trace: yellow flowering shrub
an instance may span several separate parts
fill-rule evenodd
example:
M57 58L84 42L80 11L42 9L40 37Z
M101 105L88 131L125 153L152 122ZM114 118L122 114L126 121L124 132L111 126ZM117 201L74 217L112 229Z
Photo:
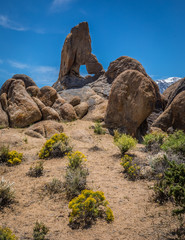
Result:
M121 159L121 166L123 166L125 174L126 172L128 176L128 177L133 180L139 175L139 171L140 167L135 164L132 163L133 159L133 158L127 155L123 155L125 156Z
M85 155L79 151L75 151L77 152L72 152L67 154L67 155L69 162L69 168L74 169L78 168L79 167L83 164L83 162L87 161L87 159Z
M130 149L136 146L137 142L137 140L131 136L129 135L124 134L120 135L118 132L114 132L115 136L114 137L114 141L115 145L119 148L122 155L123 155Z
M66 192L68 199L71 199L79 195L81 191L85 189L86 187L86 178L88 174L88 171L85 166L84 162L87 161L86 156L82 153L79 151L75 151L77 152L72 152L67 154L67 155L69 162L68 166L66 170L65 180L65 186Z
M69 222L71 227L74 228L85 227L92 224L92 222L96 220L99 217L103 218L108 222L112 222L114 219L113 213L111 209L108 206L109 203L106 200L103 192L99 191L85 190L83 190L79 196L73 199L69 203L69 209L73 209L69 216Z
M5 227L0 227L0 240L18 240L18 239L12 232L9 228Z
M46 142L42 148L39 153L39 158L43 159L46 158L53 156L62 156L66 153L70 151L71 151L72 148L69 145L69 138L63 133L59 133L61 134L55 134L49 139Z
M10 165L16 165L21 163L22 162L23 154L21 153L16 152L18 151L11 151L8 153L8 157L7 164Z

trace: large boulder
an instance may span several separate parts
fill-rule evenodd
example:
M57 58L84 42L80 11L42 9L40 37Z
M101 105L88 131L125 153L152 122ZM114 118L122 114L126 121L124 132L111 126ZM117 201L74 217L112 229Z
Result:
M105 123L107 127L112 128L122 128L125 132L134 136L137 136L137 131L141 125L152 112L154 110L157 99L155 87L150 79L138 71L134 70L128 70L120 74L114 81L111 90L106 113L105 119Z
M0 104L0 127L2 128L3 127L4 128L9 126L8 115L6 113L2 108L1 102Z
M37 121L41 120L42 116L42 115L37 105L26 91L24 82L21 80L17 80L12 82L10 87L9 87L7 99L8 99L8 104L7 111L9 116L10 124L11 127L25 127Z
M39 99L47 106L51 107L54 103L57 98L58 98L57 92L53 87L47 86L45 86L40 89Z
M180 129L185 130L185 91L182 91L178 94L177 94L171 103L165 110L156 120L153 124L152 127L156 127L160 128L164 131L167 131L168 128L172 127L175 129Z
M172 84L164 91L162 95L163 95L166 101L167 103L168 101L168 100L171 94L177 89L178 85L180 85L183 80L184 79L181 79L176 82Z
M108 76L109 82L113 82L119 74L127 70L136 70L142 73L144 76L148 77L148 76L144 68L138 60L137 62L137 60L127 56L122 56L115 60L116 61L111 62L106 73L107 78Z
M183 91L185 91L185 78L181 79L179 82L178 80L178 85L174 85L177 87L174 87L174 88L170 95L169 94L168 102L166 107L167 107L171 104L178 94L179 94Z
M53 120L60 121L60 117L59 115L53 108L49 107L45 107L40 111L42 112L43 120Z
M26 88L32 86L37 86L35 82L34 82L32 78L24 74L16 74L11 78L18 80L22 80L24 83Z
M88 105L86 102L83 102L74 107L76 113L79 119L80 118L81 119L82 118L87 114L89 106Z
M25 132L25 134L31 136L31 137L42 138L42 137L49 138L52 136L56 133L60 133L64 131L62 124L55 121L50 120L47 120L43 121L36 123L28 128Z
M56 110L61 118L62 119L69 121L72 121L77 119L77 116L73 106L72 105L68 103L64 103L64 104L59 107L61 108L56 109Z

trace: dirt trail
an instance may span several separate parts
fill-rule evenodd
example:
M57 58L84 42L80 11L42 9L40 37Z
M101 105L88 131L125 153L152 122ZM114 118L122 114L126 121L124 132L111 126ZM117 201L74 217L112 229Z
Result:
M26 137L22 129L14 129L0 130L0 144L10 142L11 147L24 153L26 159L21 165L13 167L8 167L0 166L0 175L11 182L14 182L14 187L16 195L17 203L6 209L0 212L0 225L5 224L12 229L21 240L32 239L32 233L34 224L36 220L42 221L49 227L50 231L47 236L51 240L124 240L164 239L164 233L170 230L171 223L170 205L160 206L148 200L153 192L149 188L153 183L145 180L134 181L129 181L125 178L120 165L120 157L118 149L113 143L113 137L108 134L102 135L95 135L92 128L93 122L79 121L72 122L64 125L65 133L71 138L71 142L75 150L81 151L87 156L87 160L86 164L89 170L88 183L88 187L94 190L100 190L104 192L106 198L109 202L114 214L115 220L112 224L108 224L103 220L99 220L91 228L82 230L72 230L68 225L68 202L62 194L52 198L45 194L42 189L44 184L54 178L58 178L63 180L67 163L67 159L53 159L45 161L44 166L45 171L44 176L36 179L25 176L31 164L38 159L37 154L45 140ZM134 155L140 154L145 159L145 154L135 150ZM25 138L27 138L27 144Z

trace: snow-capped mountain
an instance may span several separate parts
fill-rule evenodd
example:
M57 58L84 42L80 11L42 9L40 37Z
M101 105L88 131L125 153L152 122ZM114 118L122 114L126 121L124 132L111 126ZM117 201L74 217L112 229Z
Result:
M162 93L172 84L176 82L180 79L182 78L176 77L170 77L166 79L162 79L156 80L157 85L158 84L160 92Z

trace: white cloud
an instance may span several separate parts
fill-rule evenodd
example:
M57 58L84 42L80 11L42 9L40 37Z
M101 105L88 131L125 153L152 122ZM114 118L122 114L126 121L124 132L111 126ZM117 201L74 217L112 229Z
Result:
M76 0L53 0L51 6L50 10L52 11L56 11L54 12L62 10L66 10L66 7L71 3L75 1Z
M20 69L28 69L29 67L29 65L15 61L12 60L8 60L8 62L12 67Z
M55 68L57 67L49 66L34 66L12 60L8 60L9 65L14 68L16 68L20 70L24 70L24 73L32 78L36 83L39 87L44 86L42 85L47 85L51 86L58 78L59 69Z
M19 24L11 20L6 16L2 15L0 15L0 26L3 26L1 27L6 28L17 31L26 31L29 30Z

